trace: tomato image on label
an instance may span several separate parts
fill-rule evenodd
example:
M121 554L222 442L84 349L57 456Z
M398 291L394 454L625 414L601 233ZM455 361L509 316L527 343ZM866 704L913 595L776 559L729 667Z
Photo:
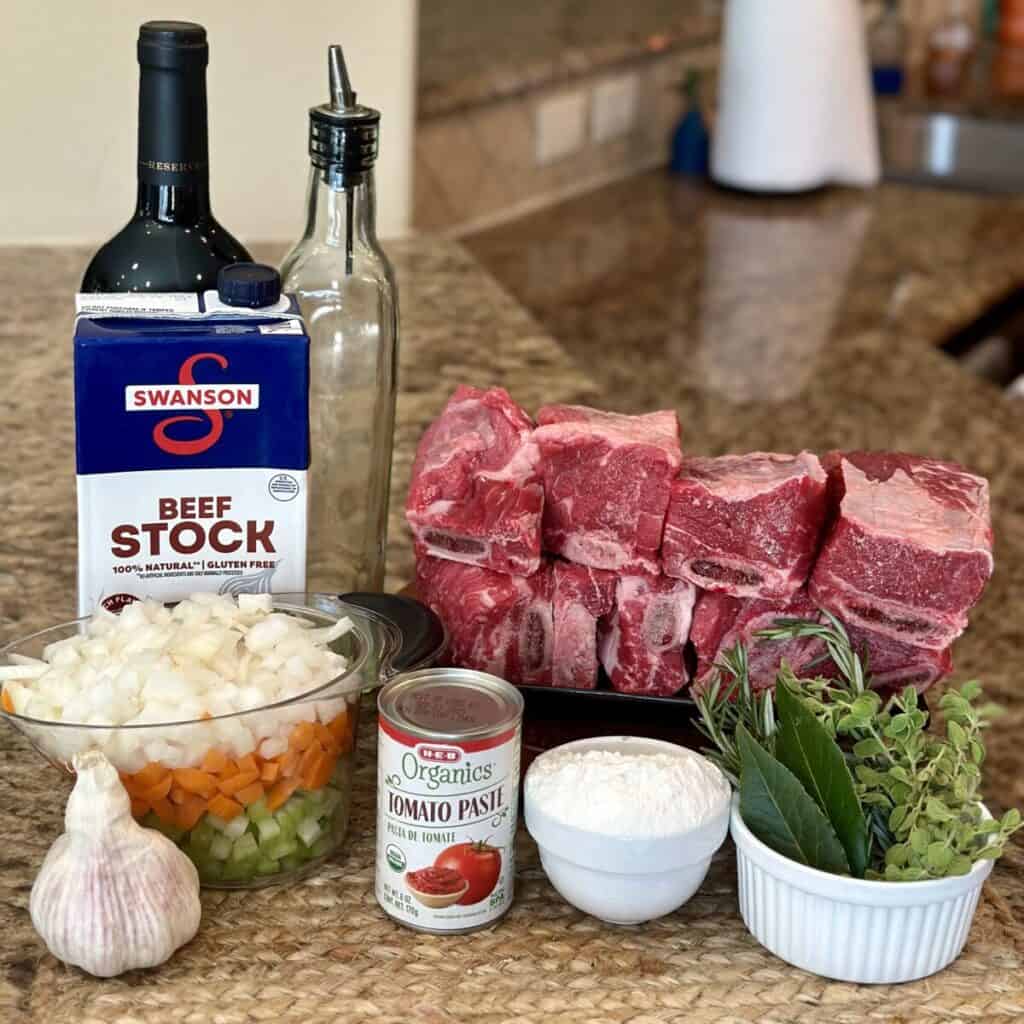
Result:
M424 905L433 909L440 909L458 903L469 888L469 883L457 869L433 865L407 873L405 877L407 887L416 899Z
M494 890L501 872L501 854L499 848L491 845L486 841L472 841L453 845L441 852L435 862L435 868L453 869L469 882L467 890L457 902L461 905L471 905L484 899Z

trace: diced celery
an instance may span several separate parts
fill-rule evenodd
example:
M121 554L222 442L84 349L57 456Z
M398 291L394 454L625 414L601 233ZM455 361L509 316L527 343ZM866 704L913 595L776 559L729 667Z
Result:
M218 833L208 821L208 814L194 827L191 833L190 842L200 845L207 849Z
M306 801L311 806L317 806L323 803L325 786L320 789L314 790L304 791Z
M291 856L300 850L299 844L294 838L286 837L282 835L269 841L260 847L261 854L266 857L278 860Z
M226 881L243 880L250 878L253 873L255 863L251 860L246 860L238 863L229 861L225 863L223 868L222 879Z
M218 835L213 840L210 847L210 856L216 860L223 861L229 857L232 849L232 843L228 838L222 835Z
M187 853L194 858L208 857L212 840L194 832L189 837L187 843L183 844Z
M256 838L251 834L248 833L243 835L235 841L231 851L230 860L235 863L257 858L259 854Z
M246 832L249 824L249 818L244 814L239 814L226 825L222 833L230 840L236 840Z
M328 853L334 844L330 836L323 836L315 842L311 848L311 855L315 857Z
M271 818L265 818L255 822L260 844L262 845L268 841L272 840L281 835L281 827L275 819Z
M201 879L207 881L215 881L221 879L223 868L222 862L212 859L206 858L204 859L196 859L195 863Z
M208 812L205 816L204 821L208 823L216 832L224 832L224 831L229 823L218 816Z
M247 815L251 821L256 822L272 817L272 812L268 809L265 798L262 797L247 807Z
M279 861L263 857L257 863L255 873L262 876L275 874L280 870Z
M282 871L291 871L296 869L304 863L305 857L293 854L281 858L280 865Z
M290 838L294 838L296 833L296 824L293 820L290 815L284 814L279 814L274 818L280 829L282 836L286 836Z
M307 818L298 826L297 831L298 836L307 847L311 847L316 840L320 835L322 831L320 824L315 818Z
M322 791L324 795L321 805L321 813L324 815L331 815L341 802L342 795L340 791L332 787L327 787Z

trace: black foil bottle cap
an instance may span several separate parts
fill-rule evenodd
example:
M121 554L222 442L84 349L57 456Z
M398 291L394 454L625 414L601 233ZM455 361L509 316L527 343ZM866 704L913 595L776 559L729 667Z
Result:
M139 65L169 69L183 69L204 67L208 64L209 50L205 28L197 23L178 21L149 21L140 26L137 48Z
M371 169L377 159L380 112L359 104L351 84L341 45L333 44L328 47L328 62L330 102L310 109L309 138L309 152L312 163L319 168L337 167L346 172L361 172Z
M262 308L276 304L281 297L281 279L276 269L267 265L256 263L237 263L222 267L218 274L217 285L219 298L225 305L250 308Z

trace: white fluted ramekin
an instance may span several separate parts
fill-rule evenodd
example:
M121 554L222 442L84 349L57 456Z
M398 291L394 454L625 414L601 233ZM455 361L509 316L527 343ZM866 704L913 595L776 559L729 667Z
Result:
M966 942L983 884L994 866L991 860L977 862L967 875L915 882L885 882L850 878L819 871L783 857L756 838L743 823L735 797L731 815L731 832L737 851L739 899L742 917L750 933L771 952L792 965L828 978L859 983L900 983L928 976L946 967L958 957Z

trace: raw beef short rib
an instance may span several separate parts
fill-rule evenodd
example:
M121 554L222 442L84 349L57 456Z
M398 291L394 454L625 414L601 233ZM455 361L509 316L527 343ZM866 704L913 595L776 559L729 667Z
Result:
M541 561L541 521L544 491L539 474L539 452L532 435L533 423L503 388L484 390L460 385L438 418L423 433L414 462L405 514L417 544L432 555L514 574L529 575L537 570Z
M683 657L683 649L689 635L696 590L689 582L651 574L622 575L617 581L614 610L599 626L599 658L615 690L627 693L669 696L679 691L687 683L687 673Z
M637 416L608 413L580 406L555 405L541 408L534 437L540 449L545 496L543 535L544 549L581 565L629 572L635 570L660 572L659 555L670 486L681 462L678 417L670 410Z
M851 452L830 454L825 460L830 476L830 491L840 503L812 574L809 591L813 600L846 622L904 643L943 651L967 626L967 613L980 596L993 569L988 483L955 464L901 453Z
M598 669L597 642L598 621L613 610L617 578L613 572L557 561L553 567L553 631L552 686L579 689L592 689L596 687Z
M760 630L772 627L778 618L797 618L819 621L820 613L803 588L786 603L740 598L716 591L702 592L695 606L690 636L698 654L698 665L694 683L694 689L703 689L709 684L715 666L720 657L741 641L746 646L749 678L754 689L772 688L783 659L797 672L822 648L814 639L797 639L777 642L756 638L755 634ZM732 678L725 676L722 684L727 687Z
M553 642L552 607L552 571L548 563L530 577L518 577L477 566L433 557L417 550L417 586L419 598L436 612L444 624L448 637L447 660L453 665L488 672L515 683L550 683Z
M795 455L768 453L685 459L680 474L672 485L662 547L663 571L670 576L687 579L702 588L741 597L786 601L807 582L826 511L826 475L815 455L805 451Z

